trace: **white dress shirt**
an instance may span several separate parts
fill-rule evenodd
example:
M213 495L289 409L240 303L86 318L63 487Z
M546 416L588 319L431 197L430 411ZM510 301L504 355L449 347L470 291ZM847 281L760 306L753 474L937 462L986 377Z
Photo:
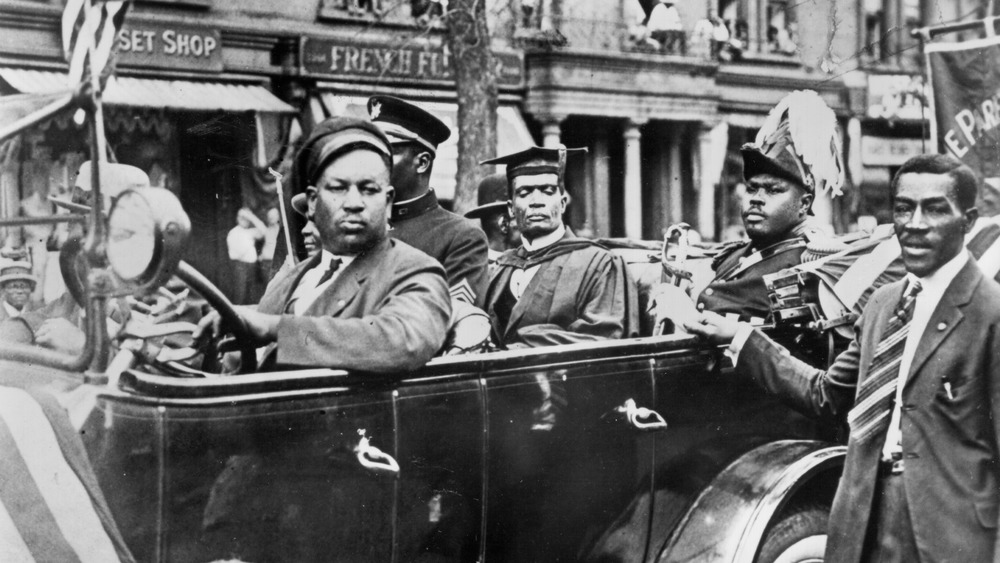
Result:
M917 348L930 320L941 298L953 280L969 260L969 255L964 246L957 256L926 277L919 278L907 273L909 280L919 279L922 289L916 296L914 310L901 359L895 399L885 444L883 448L883 459L890 460L893 453L902 453L901 412L903 388L908 376Z
M517 269L512 272L509 287L515 299L520 300L526 288L537 272L540 268L540 264L524 269ZM522 245L530 252L536 251L552 245L563 237L565 233L565 227L561 224L555 231L537 238L532 241L522 236Z
M341 256L335 255L322 249L320 262L302 276L292 296L293 306L293 314L302 315L315 301L337 278L355 258L355 256ZM340 259L341 263L338 269L329 279L318 285L317 284L327 270L334 259Z

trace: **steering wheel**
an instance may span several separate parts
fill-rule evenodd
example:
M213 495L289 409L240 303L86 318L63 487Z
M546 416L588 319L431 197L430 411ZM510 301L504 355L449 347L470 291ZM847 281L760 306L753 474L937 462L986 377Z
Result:
M256 350L245 320L227 297L211 281L189 264L182 260L178 264L176 275L194 291L201 295L221 316L223 330L234 337L234 340L225 338L220 335L214 338L204 352L205 358L202 367L202 371L220 373L219 357L220 353L235 350L239 351L241 359L239 373L251 373L256 371Z

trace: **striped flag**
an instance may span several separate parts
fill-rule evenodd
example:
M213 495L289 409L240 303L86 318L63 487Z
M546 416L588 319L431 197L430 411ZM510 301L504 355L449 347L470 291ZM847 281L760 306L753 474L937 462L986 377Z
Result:
M69 87L75 87L90 76L87 72L102 75L117 44L117 35L122 26L127 8L127 0L68 0L62 18L62 39L65 58L70 65L68 77ZM105 79L101 81L102 88Z
M68 413L56 396L62 393L49 386L23 388L0 386L0 488L0 561L32 561L127 562L134 561L117 528L103 496L81 440Z

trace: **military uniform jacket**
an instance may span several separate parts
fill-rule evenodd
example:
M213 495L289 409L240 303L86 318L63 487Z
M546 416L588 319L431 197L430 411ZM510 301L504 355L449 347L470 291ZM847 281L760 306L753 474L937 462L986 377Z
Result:
M575 237L568 228L564 237L551 246L529 253L523 246L506 252L499 258L486 295L486 309L490 316L495 340L505 346L517 344L531 347L633 337L638 329L637 291L630 279L623 259L594 242ZM540 267L510 311L506 324L498 313L498 305L505 293L510 296L509 286L512 273L518 268L531 267L538 263Z
M935 309L918 346L902 394L901 424L904 465L902 476L913 528L922 562L994 562L1000 560L997 544L1000 462L1000 287L984 276L972 258L951 283ZM843 418L853 405L859 383L867 377L875 350L904 291L905 279L883 286L875 292L855 326L855 338L826 373L793 358L759 331L753 331L740 353L736 369L799 410L817 416ZM860 562L872 508L877 470L885 440L885 432L859 443L851 437L843 474L833 503L826 560L833 563ZM944 385L945 377L950 384L951 394Z
M405 204L393 206L391 214L391 236L408 244L434 258L444 267L451 297L465 301L481 307L488 278L488 244L484 233L473 223L440 207L434 191L430 190L427 194Z
M441 265L408 245L388 238L360 255L340 272L332 283L301 316L283 314L302 276L321 261L320 253L277 276L270 284L258 307L259 312L282 315L278 325L276 347L278 365L328 367L374 372L397 372L415 369L427 362L440 348L444 342L451 311L451 305Z
M770 303L763 276L774 273L799 264L806 242L801 233L806 229L801 228L794 230L789 238L757 252L748 242L737 244L720 254L714 268L717 276L701 293L697 301L698 311L711 311L724 316L731 314L738 315L740 321L763 323L770 315Z

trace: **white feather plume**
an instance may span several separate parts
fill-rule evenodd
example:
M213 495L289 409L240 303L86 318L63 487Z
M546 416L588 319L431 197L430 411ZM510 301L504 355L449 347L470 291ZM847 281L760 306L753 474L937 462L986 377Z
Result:
M771 138L780 127L783 120L787 119L789 133L794 151L806 167L817 192L828 191L834 196L841 195L845 179L845 170L842 160L836 117L834 113L816 92L811 90L796 90L784 97L770 112L756 137L756 144L763 148L773 144L775 140Z

